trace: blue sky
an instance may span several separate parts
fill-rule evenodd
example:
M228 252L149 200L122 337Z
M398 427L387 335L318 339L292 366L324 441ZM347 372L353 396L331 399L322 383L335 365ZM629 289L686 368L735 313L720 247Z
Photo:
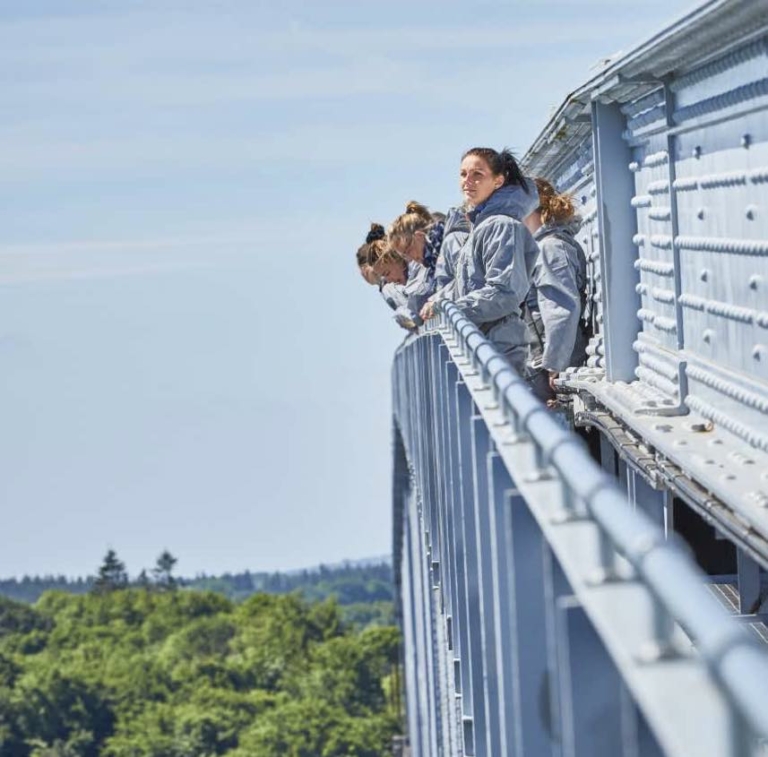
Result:
M389 490L390 465L389 366L400 336L378 295L360 281L352 260L371 220L390 221L412 197L441 210L460 200L455 178L461 151L478 144L525 150L565 95L589 77L599 59L632 46L692 6L690 0L512 2L256 2L241 0L37 0L0 0L0 492L5 520L0 535L0 576L34 573L93 573L107 547L115 548L135 575L166 547L179 557L180 573L291 568L388 553L391 542Z

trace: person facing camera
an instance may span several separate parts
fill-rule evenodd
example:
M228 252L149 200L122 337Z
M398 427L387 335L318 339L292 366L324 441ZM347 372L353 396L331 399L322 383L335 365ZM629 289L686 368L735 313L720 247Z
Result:
M564 194L558 194L552 184L541 178L536 178L535 182L539 196L539 206L523 221L538 243L539 253L532 271L531 287L525 301L524 312L531 339L528 362L529 381L535 394L542 400L554 399L554 381L559 372L570 366L577 366L585 363L588 338L588 327L584 317L586 301L587 265L585 253L574 236L580 227L581 219L576 213L571 196Z
M534 183L525 178L512 153L505 149L499 152L491 148L472 148L463 155L460 168L460 183L471 231L458 256L454 282L440 298L427 304L421 314L424 319L433 317L437 306L443 299L452 301L485 335L521 374L524 370L527 350L525 324L521 315L521 305L529 289L530 275L538 250L531 234L521 221L540 204Z

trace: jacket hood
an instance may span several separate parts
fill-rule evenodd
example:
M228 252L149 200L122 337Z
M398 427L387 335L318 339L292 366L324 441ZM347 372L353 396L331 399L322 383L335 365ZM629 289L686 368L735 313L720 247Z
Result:
M582 220L580 216L573 216L570 220L564 223L548 223L541 226L534 234L534 239L539 240L554 234L567 234L573 237L578 232L582 224Z
M475 225L490 216L499 215L505 215L521 221L539 206L539 198L537 189L533 181L525 178L525 189L519 185L509 185L499 188L486 200L468 213L469 220Z
M462 207L454 207L447 210L444 232L444 238L450 234L456 232L463 232L468 233L472 230L468 219L466 210Z

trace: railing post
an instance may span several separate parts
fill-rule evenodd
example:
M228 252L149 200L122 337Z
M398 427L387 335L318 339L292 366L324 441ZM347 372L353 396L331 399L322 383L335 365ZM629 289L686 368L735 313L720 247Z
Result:
M478 561L474 507L472 440L471 439L474 404L467 390L458 393L458 439L460 483L461 518L463 533L466 597L463 621L466 625L468 646L466 655L462 657L462 672L467 671L463 692L464 712L465 718L471 718L472 724L465 724L465 728L471 728L474 745L473 755L483 757L487 754L485 702L485 691L483 675L483 654L481 633L479 561Z
M501 721L499 709L499 682L497 665L494 620L495 613L492 559L493 535L491 528L487 461L490 450L488 430L482 417L474 416L472 428L473 509L477 554L479 625L482 655L486 735L485 740L488 755L501 754Z
M622 729L621 680L615 667L581 606L574 597L563 597L557 601L559 640L560 695L562 718L562 757L612 757L636 750L637 745L624 744Z

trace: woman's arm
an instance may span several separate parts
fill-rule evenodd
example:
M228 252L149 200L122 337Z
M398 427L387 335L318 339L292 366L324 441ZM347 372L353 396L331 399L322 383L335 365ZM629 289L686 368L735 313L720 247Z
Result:
M404 291L406 299L405 303L395 311L395 318L400 325L406 328L413 328L421 325L424 321L419 314L429 298L434 292L435 285L434 274L429 268L418 266L414 273L410 275Z

